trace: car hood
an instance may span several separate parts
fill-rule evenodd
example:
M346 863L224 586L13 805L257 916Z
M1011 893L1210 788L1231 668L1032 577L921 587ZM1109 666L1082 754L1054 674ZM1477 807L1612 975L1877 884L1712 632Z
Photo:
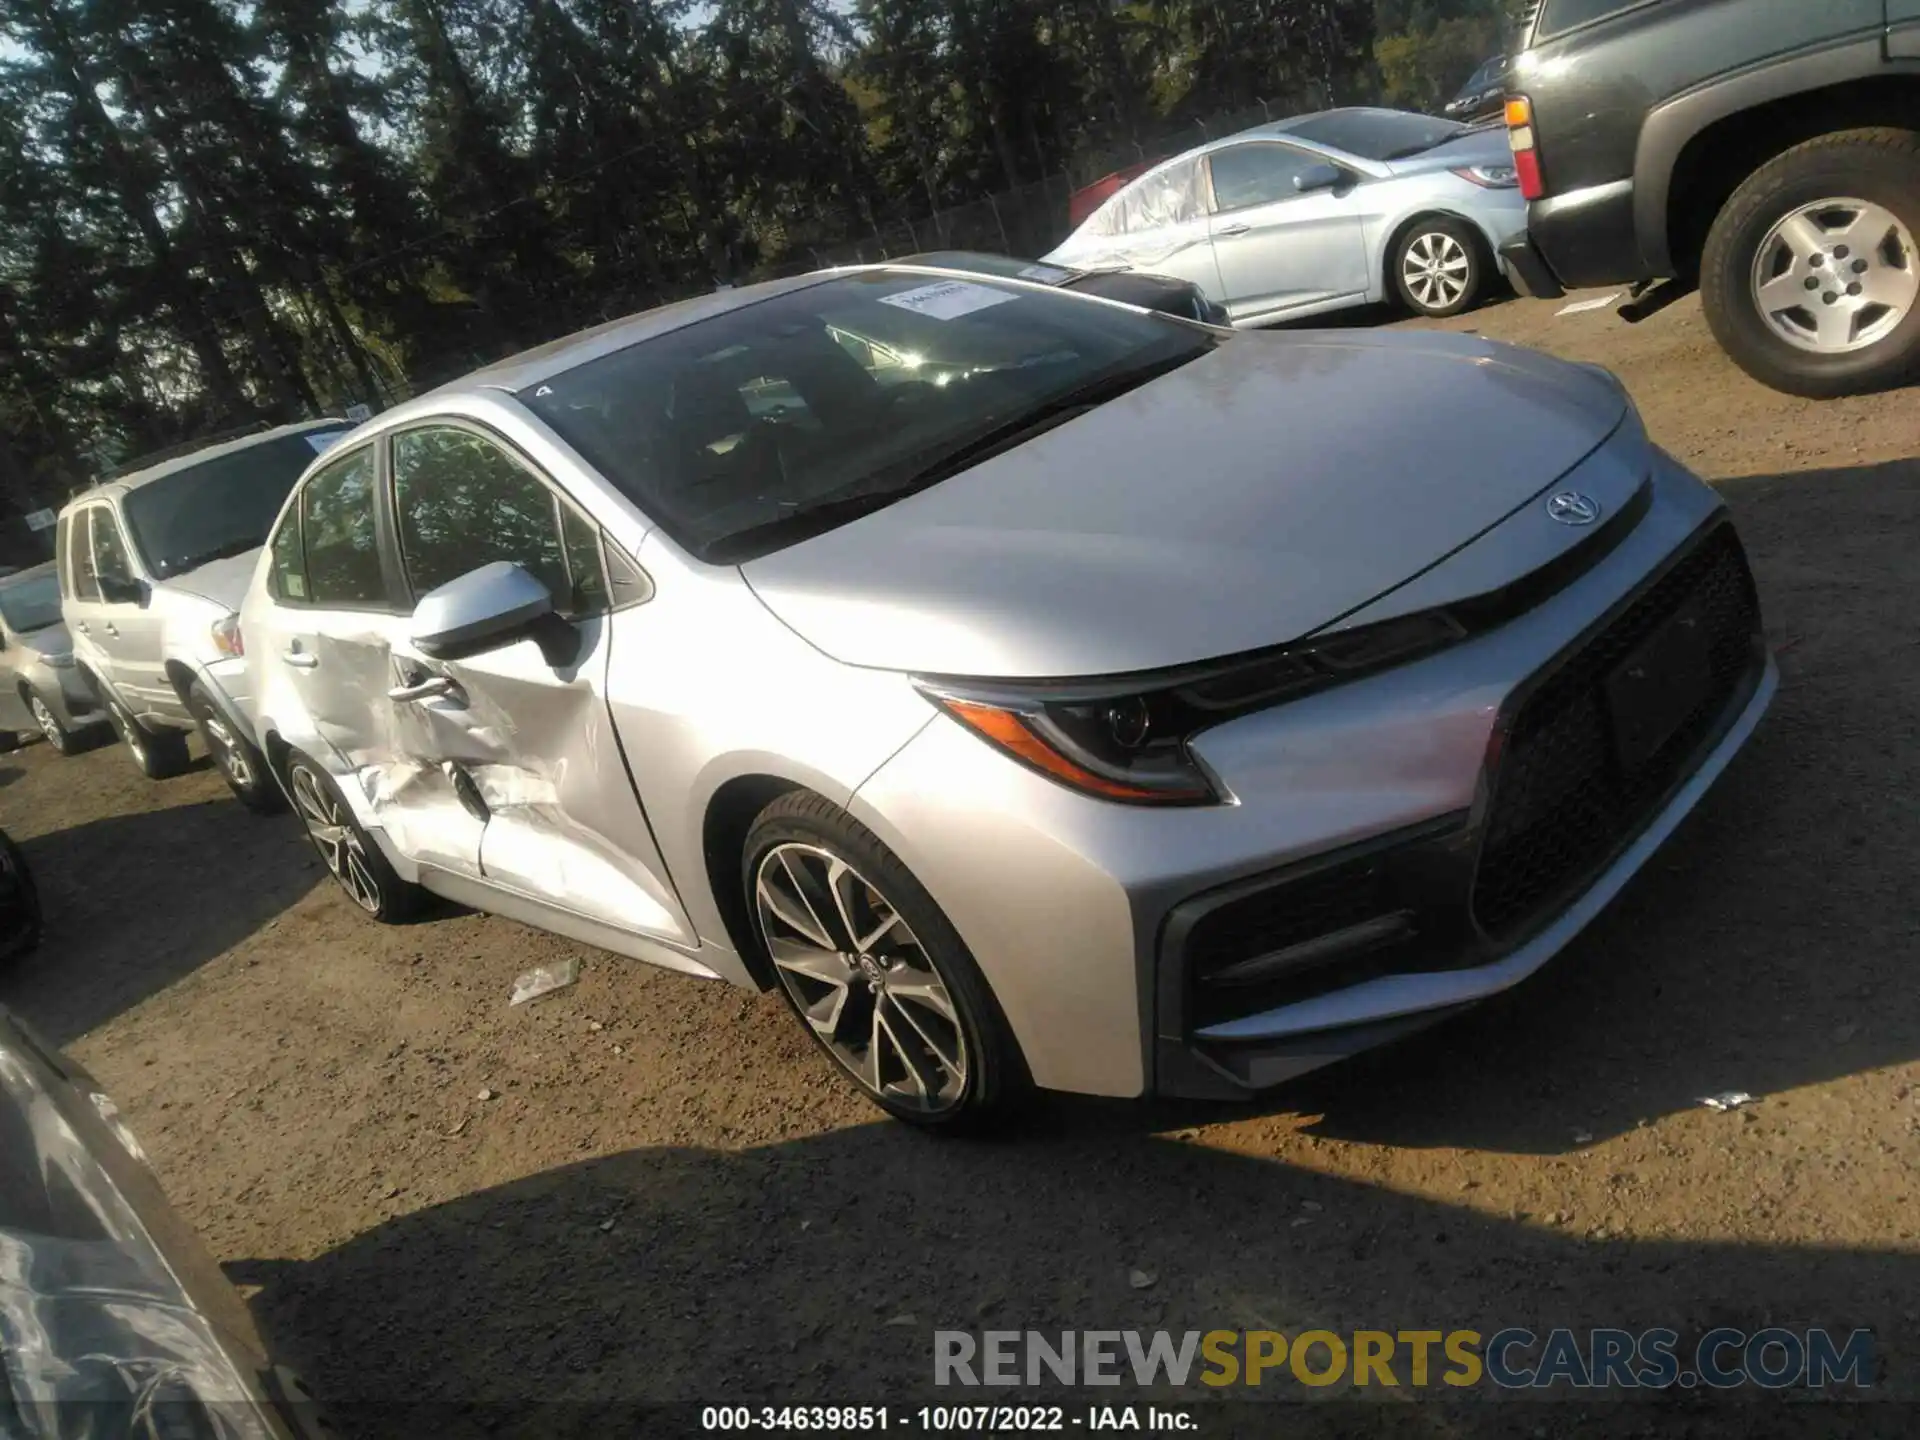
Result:
M230 611L238 610L249 588L261 550L257 548L243 554L211 561L179 576L171 577L165 582L171 589L205 599Z
M1006 679L1103 675L1155 669L1284 643L1323 627L1412 579L1514 512L1578 463L1615 429L1628 407L1623 391L1603 373L1465 335L1356 332L1236 335L1196 361L963 473L852 523L742 566L745 578L775 615L829 656L861 666Z
M1407 175L1474 165L1513 165L1513 154L1506 127L1496 126L1472 129L1440 145L1404 159L1387 162L1387 167L1394 175Z
M70 634L63 621L27 633L21 637L23 649L41 657L71 654L73 648Z

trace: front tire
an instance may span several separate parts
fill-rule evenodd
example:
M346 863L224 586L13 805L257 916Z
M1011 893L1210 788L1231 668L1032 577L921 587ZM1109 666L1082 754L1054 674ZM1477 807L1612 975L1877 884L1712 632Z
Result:
M897 1118L931 1130L951 1133L980 1129L1004 1117L1031 1087L1016 1040L961 937L909 870L879 839L819 795L796 790L774 801L757 817L745 844L742 879L756 938L787 1002L809 1035L870 1100Z
M176 731L155 731L143 726L118 701L109 701L107 707L113 725L141 773L151 780L167 779L186 772L191 760L186 733Z
M428 891L401 878L369 835L360 826L331 777L315 760L299 751L289 751L286 761L288 787L293 805L321 859L348 897L374 921L398 925L415 917L424 908Z
M1434 318L1456 316L1476 307L1485 293L1490 264L1483 239L1471 225L1446 217L1438 216L1415 222L1396 245L1392 263L1396 287L1404 305L1418 315Z
M1890 388L1920 373L1920 134L1897 128L1830 133L1787 151L1759 169L1736 190L1712 225L1700 266L1703 309L1716 339L1742 370L1777 391L1812 398L1828 398Z
M287 804L260 751L232 726L222 711L197 681L188 688L185 703L196 721L211 759L240 803L254 814L269 815L285 811Z
M0 962L13 961L38 948L42 932L42 912L36 884L24 857L11 837L0 831Z

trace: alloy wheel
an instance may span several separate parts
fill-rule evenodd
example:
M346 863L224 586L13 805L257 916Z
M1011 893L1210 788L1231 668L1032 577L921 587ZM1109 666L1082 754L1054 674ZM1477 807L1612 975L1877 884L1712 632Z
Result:
M36 723L48 742L57 750L63 747L64 735L58 720L40 697L35 695L29 698L29 707Z
M755 876L756 910L761 935L787 995L823 1045L863 1088L894 1105L931 1115L953 1108L966 1095L968 1051L954 1002L931 957L881 890L841 857L809 844L787 843L772 847L760 860Z
M1408 291L1423 308L1436 311L1457 304L1467 292L1471 274L1471 259L1464 245L1453 235L1440 231L1429 231L1416 236L1407 247L1403 264L1403 275Z
M1885 338L1905 320L1920 297L1920 256L1909 228L1885 206L1854 198L1831 198L1800 207L1778 221L1758 248L1751 283L1754 307L1772 334L1799 349L1824 354L1843 354L1867 348Z
M254 782L254 775L249 762L225 720L215 712L209 710L200 717L216 762L236 789L249 790Z
M290 773L294 804L329 869L352 899L370 914L379 914L382 900L380 888L370 869L360 836L329 788L304 765L295 765Z

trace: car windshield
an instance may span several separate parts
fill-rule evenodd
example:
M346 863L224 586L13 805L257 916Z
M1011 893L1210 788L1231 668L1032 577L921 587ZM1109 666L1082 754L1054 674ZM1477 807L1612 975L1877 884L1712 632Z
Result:
M1465 132L1466 127L1458 122L1409 113L1379 110L1343 110L1312 116L1284 127L1291 135L1356 157L1376 161L1403 159L1430 149Z
M827 279L649 339L558 374L520 397L683 547L713 563L739 563L837 525L933 483L1042 427L1109 398L1216 347L1220 339L1170 319L987 282L873 271Z
M261 546L288 493L311 460L347 432L345 428L277 437L181 468L130 491L122 505L132 539L149 573L159 580L178 576L217 559L242 554Z
M22 634L44 629L61 621L61 609L57 575L50 571L18 582L0 586L0 613L9 629Z

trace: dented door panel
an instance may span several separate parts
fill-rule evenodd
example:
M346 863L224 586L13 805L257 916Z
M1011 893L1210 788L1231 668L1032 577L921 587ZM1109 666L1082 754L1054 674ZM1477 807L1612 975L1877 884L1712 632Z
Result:
M484 879L545 903L689 950L698 944L665 868L626 769L605 698L610 626L604 617L576 622L582 646L574 663L559 670L548 664L537 645L527 640L475 657L432 667L457 683L465 699L463 709L438 700L420 707L445 716L449 729L435 738L438 754L466 771L488 813L479 851Z

